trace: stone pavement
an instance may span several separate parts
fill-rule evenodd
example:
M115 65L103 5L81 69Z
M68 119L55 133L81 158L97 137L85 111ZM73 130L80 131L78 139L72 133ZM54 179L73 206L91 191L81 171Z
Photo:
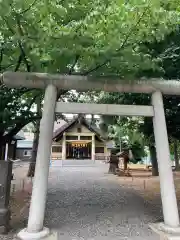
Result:
M141 240L158 240L159 236L154 233L149 229L148 224L157 220L159 215L154 206L148 204L131 188L127 188L119 183L116 176L107 174L108 168L108 164L97 163L92 166L88 165L84 166L69 167L51 166L50 168L49 185L45 221L45 225L58 232L58 240ZM0 240L12 239L11 235L6 237L0 236Z

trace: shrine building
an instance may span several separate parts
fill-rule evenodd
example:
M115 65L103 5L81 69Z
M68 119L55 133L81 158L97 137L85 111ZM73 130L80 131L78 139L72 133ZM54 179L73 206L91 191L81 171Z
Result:
M106 160L110 154L111 148L111 144L106 134L102 132L99 128L89 122L83 117L78 116L68 123L66 123L58 128L53 135L53 139L51 155L52 160L79 159Z

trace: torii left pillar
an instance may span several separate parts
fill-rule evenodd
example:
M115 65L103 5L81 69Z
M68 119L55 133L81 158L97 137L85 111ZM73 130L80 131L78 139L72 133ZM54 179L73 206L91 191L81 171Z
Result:
M45 208L48 183L49 167L50 161L51 149L53 132L54 120L54 115L56 103L57 93L57 88L53 85L49 85L46 87L45 94L43 112L42 119L40 125L40 132L38 149L36 162L36 166L34 180L32 195L29 215L28 224L27 228L19 232L18 236L20 239L27 240L40 239L48 236L50 232L48 228L43 227L44 221Z

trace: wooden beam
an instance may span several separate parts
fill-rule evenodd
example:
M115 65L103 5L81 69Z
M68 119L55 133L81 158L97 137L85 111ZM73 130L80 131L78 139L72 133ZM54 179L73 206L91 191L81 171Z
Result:
M64 113L69 114L67 113L74 114L80 114L78 113L87 114L107 115L136 116L142 116L153 117L154 115L153 107L151 106L128 105L124 105L104 104L99 104L79 103L73 103L57 102L55 112L60 113Z
M180 81L176 80L151 79L141 80L124 80L109 78L110 79L100 78L94 78L85 76L67 75L63 75L53 74L53 75L45 73L37 73L15 72L6 72L1 75L1 83L4 83L6 86L14 88L26 87L29 88L40 88L44 89L47 85L51 84L55 85L58 89L71 90L73 89L79 91L88 91L95 90L111 92L121 92L144 93L152 93L156 91L160 91L164 94L171 95L180 95Z

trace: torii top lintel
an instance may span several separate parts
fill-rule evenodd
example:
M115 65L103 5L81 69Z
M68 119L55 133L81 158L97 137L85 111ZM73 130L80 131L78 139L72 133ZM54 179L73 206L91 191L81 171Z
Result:
M1 75L1 83L4 83L6 86L14 88L19 88L23 87L44 89L47 85L51 84L55 85L58 89L71 90L73 89L79 91L85 91L100 90L110 92L121 92L142 93L152 93L156 91L160 91L164 94L171 95L180 95L180 81L176 80L153 79L139 80L127 80L100 78L94 78L85 76L69 75L64 75L41 73L14 72L6 72Z

